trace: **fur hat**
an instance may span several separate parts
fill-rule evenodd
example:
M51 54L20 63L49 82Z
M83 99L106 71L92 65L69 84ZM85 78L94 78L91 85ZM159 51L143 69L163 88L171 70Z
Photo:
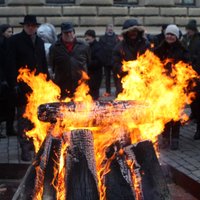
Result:
M165 35L169 33L175 35L179 40L180 35L180 31L178 27L174 24L169 24L171 25L168 25L165 31Z
M136 19L129 19L125 21L122 28L122 34L124 34L130 31L135 30L139 31L140 32L144 32L144 27L140 25Z

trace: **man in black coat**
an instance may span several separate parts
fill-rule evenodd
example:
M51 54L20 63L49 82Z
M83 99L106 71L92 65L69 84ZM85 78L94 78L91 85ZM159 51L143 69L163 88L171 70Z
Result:
M8 40L7 57L6 68L9 86L15 91L17 99L17 105L18 127L18 133L19 137L20 145L22 149L21 159L24 161L31 161L30 147L32 146L25 136L25 129L27 130L31 128L31 123L27 119L23 118L23 114L27 103L26 94L27 93L31 92L31 88L26 84L22 82L17 82L18 70L23 67L28 67L31 71L36 69L36 74L41 73L48 74L47 65L45 54L44 44L42 40L36 34L38 24L36 18L36 16L32 15L26 15L23 22L19 23L24 26L22 32L14 35Z
M102 69L103 63L102 65L103 60L103 56L102 53L103 49L101 47L99 43L96 39L96 34L94 30L93 30L90 29L85 32L85 39L88 43L90 47L91 53L91 59L89 63L88 64L88 74L90 79L89 80L90 94L94 100L97 100L99 97L99 92L101 84L102 78Z
M116 88L116 95L117 95L122 92L122 84L121 82L122 78L127 74L122 71L122 61L127 61L136 60L138 55L144 54L146 50L150 47L150 43L149 42L144 36L144 27L141 26L136 19L129 19L124 22L122 29L122 34L124 39L117 44L114 49L112 58L113 66L113 70L117 81Z
M104 96L110 96L111 94L111 73L113 69L112 62L112 53L114 48L119 41L118 37L115 33L112 24L108 24L106 27L106 30L104 35L99 38L99 42L104 53L105 54L101 56L104 56L102 60L103 60L104 71L105 75L105 79L106 91L104 94Z

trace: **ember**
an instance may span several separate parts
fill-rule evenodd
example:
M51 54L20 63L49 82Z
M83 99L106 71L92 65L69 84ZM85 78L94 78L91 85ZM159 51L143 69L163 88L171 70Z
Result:
M26 110L25 116L33 122L35 126L33 130L27 132L28 137L33 138L37 155L35 160L28 170L26 175L13 199L55 199L59 200L70 199L76 200L93 199L109 200L134 199L170 199L170 195L160 169L153 147L158 135L162 132L165 124L173 119L174 121L183 120L187 118L183 111L185 104L191 102L194 94L188 91L188 83L192 81L197 75L191 67L181 62L173 66L171 77L166 75L162 64L158 58L148 51L135 61L124 62L123 69L129 73L122 81L124 90L117 98L117 100L108 102L93 102L91 98L88 94L89 89L85 82L88 78L84 73L82 79L73 99L59 100L60 92L59 88L50 81L46 82L46 78L42 75L35 76L33 71L31 72L26 69L21 69L18 79L24 81L32 88L33 92L27 96L29 100ZM30 186L25 184L31 180Z

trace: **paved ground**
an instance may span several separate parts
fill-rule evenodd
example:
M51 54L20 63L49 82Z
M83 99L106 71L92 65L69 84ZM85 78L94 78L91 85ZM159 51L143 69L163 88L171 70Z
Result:
M160 156L159 160L161 164L167 164L172 166L178 170L182 172L194 180L200 183L200 140L197 141L193 140L193 136L195 131L195 123L191 122L190 123L185 125L181 128L180 141L180 149L176 151L172 151L168 149L162 150L160 150ZM25 163L20 160L20 151L19 144L16 137L12 136L13 137L8 137L4 139L0 139L0 165L4 163L16 163L14 164L21 163ZM176 187L173 185L170 186L172 192L178 197L174 199L181 200L194 200L196 199L190 196L186 193L183 195L186 195L184 198L179 198ZM1 129L0 129L3 134L5 134L5 125L3 122L0 126ZM187 108L186 110L189 114L190 110L191 109ZM186 199L187 194L188 196ZM0 187L1 189L1 184Z

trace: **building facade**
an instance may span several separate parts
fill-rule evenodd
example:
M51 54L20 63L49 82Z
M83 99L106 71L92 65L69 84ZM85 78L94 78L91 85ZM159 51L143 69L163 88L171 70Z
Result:
M97 32L97 34L101 34L104 32L106 24L113 23L117 32L119 32L124 21L129 18L137 18L141 24L145 26L148 32L157 32L163 23L175 23L181 27L185 26L189 19L196 19L199 26L200 22L200 0L95 0L31 0L0 0L0 24L4 23L8 23L15 27L15 31L19 30L20 26L19 22L23 21L23 16L27 14L35 14L37 17L40 23L48 22L51 23L57 27L64 21L72 21L77 27L77 33L81 35L87 28L94 28Z

